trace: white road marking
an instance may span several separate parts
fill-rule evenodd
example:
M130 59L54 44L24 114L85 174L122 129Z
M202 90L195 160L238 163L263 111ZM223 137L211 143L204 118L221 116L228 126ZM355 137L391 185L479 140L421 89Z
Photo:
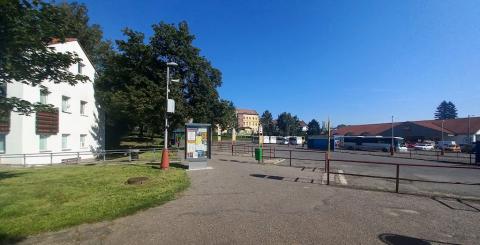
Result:
M347 185L348 183L345 177L342 173L344 173L344 171L342 170L338 170L340 183L343 185Z
M286 160L287 159L281 159L276 161L272 164L276 164L275 165L280 163Z

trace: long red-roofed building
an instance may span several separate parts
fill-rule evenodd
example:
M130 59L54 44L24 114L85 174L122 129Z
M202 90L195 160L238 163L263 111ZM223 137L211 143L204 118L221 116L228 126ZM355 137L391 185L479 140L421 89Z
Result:
M442 139L442 130L443 132L443 140L453 140L460 144L464 144L468 143L469 139L474 143L478 138L480 141L480 117L472 117L468 118L464 118L441 120L426 120L416 121L394 122L393 125L393 132L395 137L403 137L408 141L429 140L433 140L437 141ZM334 132L335 135L354 136L392 136L392 123L380 123L378 124L350 125L336 129Z

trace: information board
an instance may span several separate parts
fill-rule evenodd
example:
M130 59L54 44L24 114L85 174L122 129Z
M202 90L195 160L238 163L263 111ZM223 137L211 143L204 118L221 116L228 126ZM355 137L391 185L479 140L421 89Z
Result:
M186 124L186 142L185 157L187 160L200 161L208 159L211 155L210 151L211 141L211 128L209 124Z

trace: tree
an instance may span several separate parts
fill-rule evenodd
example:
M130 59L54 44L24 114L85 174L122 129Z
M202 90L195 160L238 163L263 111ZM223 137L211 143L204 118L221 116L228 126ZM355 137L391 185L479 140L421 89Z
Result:
M307 135L318 135L322 132L321 131L320 127L319 122L314 119L312 119L308 124L308 128Z
M457 112L456 106L450 101L448 102L444 100L440 104L437 108L435 114L435 119L441 120L448 119L454 119L458 117Z
M195 38L190 32L186 22L180 22L178 26L162 23L153 25L153 35L148 42L144 42L144 34L128 29L123 30L127 40L117 40L116 45L119 52L109 55L102 74L95 84L99 100L110 120L128 122L129 128L137 127L141 129L145 127L152 132L161 132L164 128L166 77L166 62L175 62L179 65L171 69L171 77L180 79L182 83L171 83L169 97L175 100L175 113L168 115L170 130L182 125L190 118L195 122L208 123L219 125L223 128L235 127L236 121L234 106L230 101L220 99L217 89L221 84L221 74L219 70L211 66L210 62L200 55L200 50L191 44Z
M23 1L7 0L0 3L0 87L5 87L7 83L18 82L33 86L40 86L43 82L48 80L57 83L67 83L73 85L79 82L85 82L89 80L87 76L72 73L68 70L72 65L81 61L77 55L71 52L61 53L56 52L53 48L47 46L54 38L58 38L63 42L67 36L67 31L68 27L66 15L54 5L40 1ZM35 111L41 105L32 103L15 97L7 98L3 95L0 99L0 109L4 111L14 111L27 115Z
M299 120L297 116L292 116L290 113L284 112L278 116L277 121L277 126L279 130L279 133L283 136L287 136L294 135L298 134L301 129L300 130L300 125Z
M260 122L263 128L264 134L265 135L270 135L270 136L275 134L275 126L273 121L273 117L271 113L267 110L261 115Z
M100 26L96 24L89 24L88 10L85 4L80 4L76 2L66 3L68 2L62 2L57 5L58 10L61 11L66 23L65 32L66 37L73 37L77 39L95 67L97 74L102 72L108 57L113 51L111 42L103 40L103 32Z

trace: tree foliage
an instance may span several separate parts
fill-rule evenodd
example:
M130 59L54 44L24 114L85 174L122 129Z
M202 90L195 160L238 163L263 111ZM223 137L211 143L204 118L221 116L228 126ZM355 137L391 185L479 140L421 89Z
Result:
M279 132L282 136L290 136L300 134L301 130L300 125L300 121L297 116L292 116L292 114L285 112L283 112L278 116L277 121L277 125Z
M307 135L317 135L321 134L321 130L320 125L318 121L314 119L312 119L308 124L308 128Z
M274 135L276 134L275 125L273 121L273 117L271 113L267 110L261 115L260 122L263 128L264 135Z
M144 34L128 29L123 30L127 40L116 40L118 51L108 57L103 73L95 84L99 100L111 120L127 122L130 128L137 127L146 127L155 132L159 132L165 128L164 124L167 62L176 62L179 66L170 68L172 77L180 79L182 83L171 83L169 97L175 100L176 104L175 113L169 115L169 125L171 129L180 126L190 119L195 122L216 124L225 129L236 125L235 109L232 102L220 99L217 89L221 84L221 74L219 70L211 66L210 62L200 55L200 50L191 44L195 38L190 32L186 21L176 25L161 23L153 25L153 35L146 43Z
M7 83L18 82L33 86L38 86L47 80L56 83L67 83L73 85L79 82L87 82L89 77L72 73L68 71L69 67L82 60L75 54L70 52L60 53L56 52L53 48L47 46L54 38L58 38L63 41L67 36L68 32L67 16L55 5L41 1L12 0L0 1L0 86L5 87ZM12 110L24 114L29 114L33 112L38 105L34 105L28 101L13 97L9 98L2 96L0 99L0 109L8 111Z
M441 120L448 119L454 119L458 117L456 106L450 101L446 102L448 101L443 100L437 108L435 114L434 113L435 119Z

